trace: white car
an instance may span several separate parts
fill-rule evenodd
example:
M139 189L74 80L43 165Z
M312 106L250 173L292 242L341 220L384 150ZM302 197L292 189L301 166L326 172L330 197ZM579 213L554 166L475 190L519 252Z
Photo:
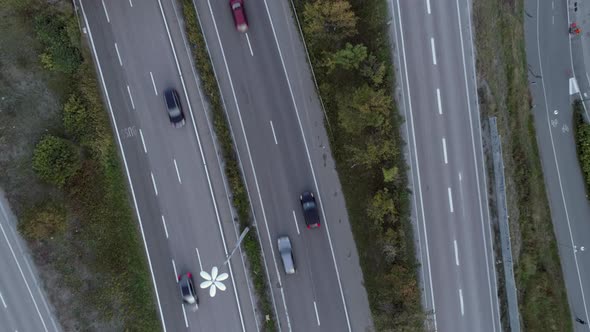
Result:
M295 268L294 261L292 253L292 248L290 240L288 236L283 236L278 238L278 248L283 264L284 270L286 274L295 274Z

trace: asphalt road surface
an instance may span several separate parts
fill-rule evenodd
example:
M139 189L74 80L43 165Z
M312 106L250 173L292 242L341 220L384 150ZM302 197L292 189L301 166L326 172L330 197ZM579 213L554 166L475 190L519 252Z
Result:
M432 313L432 328L439 331L501 331L490 223L482 148L479 111L477 102L470 14L468 8L469 2L464 0L424 1L391 0L394 15L392 26L396 47L396 63L407 127L409 161L412 173L413 201L419 241L419 254L422 265L421 275L424 288L424 302L428 311Z
M208 120L193 71L188 50L185 46L177 10L170 1L143 1L81 0L78 4L97 67L102 88L123 158L123 163L130 182L132 198L136 209L156 291L158 310L164 331L256 331L260 323L254 312L250 290L239 251L228 265L222 265L228 252L235 246L236 231L211 134ZM162 92L169 87L175 88L179 93L187 122L183 128L175 128L169 123ZM176 275L192 271L200 302L199 310L195 311L182 305ZM208 289L200 289L199 271L211 271L213 266L218 266L220 271L231 275L224 283L228 290L218 292L213 299L208 294Z
M246 179L273 289L273 303L278 314L281 331L364 331L372 325L366 292L362 284L362 277L341 191L326 137L322 109L316 95L297 27L288 1L247 1L245 6L250 24L249 31L244 34L236 32L228 2L204 0L195 2L219 82ZM322 225L319 229L306 229L298 195L307 190L315 192L321 209L320 213ZM297 273L289 276L284 275L276 246L276 239L282 235L288 235L292 242Z
M32 260L26 249L26 245L18 235L16 229L16 220L10 209L2 191L0 191L0 331L34 331L57 332L61 331L42 289L38 283L37 275L33 265L28 262Z
M568 13L567 2L548 2L532 0L524 2L527 13L525 24L526 52L530 71L529 80L533 97L535 124L538 143L554 228L557 241L573 324L576 331L588 331L590 326L578 324L573 320L577 317L589 322L588 302L590 298L590 259L588 255L590 227L590 209L577 156L572 126L572 101L580 96L570 89L570 81L574 76L568 28ZM580 86L587 83L583 63L576 73Z

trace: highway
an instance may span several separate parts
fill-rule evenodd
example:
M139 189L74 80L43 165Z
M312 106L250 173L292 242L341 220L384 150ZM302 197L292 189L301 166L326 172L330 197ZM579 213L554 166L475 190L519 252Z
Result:
M34 331L57 332L62 331L53 312L46 295L42 290L42 286L37 278L38 274L35 270L30 253L26 251L27 246L16 231L16 218L10 209L4 194L0 189L0 325L0 331Z
M185 45L177 10L170 1L99 1L81 0L77 2L83 27L95 60L100 84L116 135L124 169L129 181L130 191L148 258L156 295L157 308L164 331L257 331L260 322L253 309L250 287L240 253L236 254L229 265L222 265L228 252L234 247L237 236L232 214L209 124L188 50ZM183 128L175 128L170 124L162 95L164 90L171 87L178 91L187 121ZM176 280L178 274L192 271L200 302L199 308L196 312L183 305ZM208 289L200 289L200 271L210 271L214 265L231 276L224 283L227 289L210 298Z
M465 0L422 1L392 0L393 18L391 27L396 47L395 54L396 78L401 90L401 108L405 116L408 147L408 160L411 170L411 183L413 190L413 206L417 232L424 304L431 315L431 330L446 331L502 331L500 320L491 230L483 155L474 66L470 2Z
M250 25L249 30L245 35L236 31L227 1L205 1L195 2L231 125L245 177L272 285L273 301L282 331L363 331L373 327L356 249L346 214L346 208L328 144L321 105L317 97L296 23L288 1L246 1L245 6ZM320 229L306 229L298 196L306 189L315 192L320 207L321 225ZM297 272L293 275L285 276L275 244L280 235L288 235L292 241Z
M588 239L590 232L590 207L584 186L584 182L577 157L572 125L572 101L580 96L575 89L570 90L570 82L575 76L582 92L589 93L587 77L583 64L573 64L568 29L568 2L548 2L531 0L525 2L525 7L529 15L525 20L526 55L530 70L529 79L534 105L533 111L538 143L551 212L571 314L575 331L590 331L589 325L582 325L573 321L576 317L589 322L590 282L590 258L587 253ZM580 40L571 40L572 45Z

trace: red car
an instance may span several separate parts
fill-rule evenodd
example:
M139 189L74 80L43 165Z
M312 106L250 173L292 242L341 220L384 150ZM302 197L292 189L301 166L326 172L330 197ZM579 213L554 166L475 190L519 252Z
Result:
M248 24L244 7L244 0L230 0L230 6L232 11L235 24L236 28L239 32L246 32L248 29Z

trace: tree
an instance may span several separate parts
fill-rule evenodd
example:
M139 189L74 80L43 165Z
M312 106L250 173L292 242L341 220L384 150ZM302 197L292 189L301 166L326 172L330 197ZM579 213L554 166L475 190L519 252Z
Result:
M361 44L353 45L347 42L345 48L337 51L336 53L330 54L325 62L326 67L328 68L328 72L332 71L337 67L341 67L347 70L358 69L360 65L367 57L367 48Z
M373 221L377 225L381 227L385 224L389 224L390 226L393 224L396 211L394 201L388 189L386 188L380 190L374 195L367 208L367 214Z
M36 35L43 46L44 50L40 57L42 64L48 69L70 74L75 72L82 61L82 56L78 48L75 46L79 39L78 30L77 26L71 27L76 24L73 19L69 19L54 12L50 9L44 10L34 18Z
M369 136L364 138L361 144L354 145L349 147L350 157L349 156L350 163L369 169L380 165L384 162L393 160L397 153L397 150L392 140L386 137L376 136Z
M366 61L361 65L360 72L362 76L370 80L373 86L378 86L383 83L384 78L386 73L386 67L384 63L379 61L374 55L369 55Z
M32 166L37 175L43 180L59 187L63 187L68 179L80 168L80 157L77 147L70 141L50 135L46 135L36 146L33 155Z
M90 131L93 127L93 122L89 112L86 108L77 94L72 94L64 105L63 112L63 120L65 131L79 142L83 140L85 136L93 134Z
M353 11L349 2L345 0L317 0L317 1L305 4L303 15L303 29L308 42L313 45L325 49L337 49L343 40L357 34L356 24L358 19Z
M351 94L343 94L339 99L339 105L338 114L339 122L342 127L348 134L359 135L367 128L372 129L371 131L390 132L393 130L390 118L391 99L387 95L383 89L375 90L367 85L363 85Z

